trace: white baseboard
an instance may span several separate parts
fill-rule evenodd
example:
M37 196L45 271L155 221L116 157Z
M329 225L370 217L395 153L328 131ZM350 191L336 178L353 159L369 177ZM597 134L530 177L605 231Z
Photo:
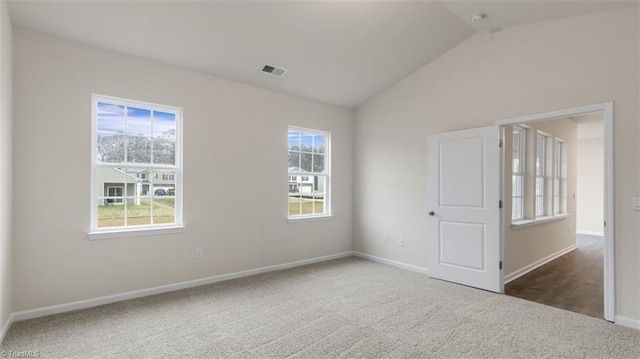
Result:
M504 279L504 283L506 284L528 273L549 262L555 259L560 257L565 254L577 249L577 244L572 245L559 251L541 259L530 264L505 276Z
M635 329L640 330L640 320L637 320L616 315L614 320L615 324Z
M354 252L345 252L335 254L292 262L231 273L225 274L172 284L145 289L117 294L52 306L23 311L13 313L11 322L30 319L88 308L153 295L224 281L269 272L297 267L346 257L352 256Z
M428 274L428 268L413 265L401 262L390 260L385 258L379 257L364 253L355 251L351 253L355 256L381 263L416 272L424 274Z
M599 231L586 231L578 230L580 231L576 231L576 234L588 235L597 236L604 236L604 232L603 231L597 232Z
M3 326L0 332L0 344L3 342L5 337L8 332L11 325L14 321L14 314L11 314L4 325Z

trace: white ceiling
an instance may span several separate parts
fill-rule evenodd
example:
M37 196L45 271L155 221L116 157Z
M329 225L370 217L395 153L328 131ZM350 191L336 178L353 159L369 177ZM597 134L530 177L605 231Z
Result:
M505 27L525 24L560 18L628 8L637 7L640 2L636 0L510 0L494 1L478 0L464 1L446 0L441 2L445 7L477 30L499 29ZM471 22L471 16L479 13L487 13L487 18L481 22Z
M638 2L596 1L568 2L522 1L443 1L331 1L124 1L104 0L58 1L8 0L13 25L42 32L99 47L336 105L355 107L441 55L480 29L499 27L560 17L632 6ZM258 72L264 63L288 69L284 77L278 78ZM486 23L470 25L469 15L482 11L489 15Z

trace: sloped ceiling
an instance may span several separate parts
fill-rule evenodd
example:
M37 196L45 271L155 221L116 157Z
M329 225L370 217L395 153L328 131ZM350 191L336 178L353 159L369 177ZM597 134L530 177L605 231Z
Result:
M82 43L311 99L340 106L355 107L441 55L484 27L470 22L467 14L486 9L491 26L511 25L515 22L532 22L553 15L557 8L551 7L523 17L522 12L545 2L518 2L529 5L514 8L506 2L465 1L461 2L411 1L248 1L58 1L9 0L9 10L14 26L27 28ZM265 63L289 70L281 79L259 71ZM560 12L564 17L586 9L580 6ZM617 8L613 6L590 6L589 11Z

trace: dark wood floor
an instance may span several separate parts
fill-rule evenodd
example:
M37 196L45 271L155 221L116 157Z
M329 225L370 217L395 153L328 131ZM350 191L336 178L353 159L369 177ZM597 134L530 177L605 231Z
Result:
M603 237L584 235L578 235L577 240L578 249L571 252L544 265L509 283L505 287L506 294L532 301L576 312L603 319L604 315L603 288L603 260L604 242Z

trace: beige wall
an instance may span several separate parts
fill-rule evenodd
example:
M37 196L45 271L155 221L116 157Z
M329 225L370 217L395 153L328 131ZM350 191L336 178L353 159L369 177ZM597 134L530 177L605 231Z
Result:
M603 225L604 195L604 141L602 137L578 138L578 174L577 191L578 195L577 216L577 232L580 233L596 235L604 235L604 229ZM584 124L578 124L579 130ZM603 124L600 120L600 126L602 129Z
M366 253L419 266L427 266L426 223L426 184L427 135L434 133L494 124L497 120L615 100L615 113L616 271L616 314L638 320L640 316L640 266L637 259L640 255L638 212L631 211L630 198L638 193L639 177L639 67L639 11L626 9L506 28L492 36L487 32L480 32L360 107L356 114L355 175L355 249ZM402 235L405 239L405 247L382 243L382 234L393 236Z
M576 243L576 201L572 195L576 193L577 179L577 126L575 122L569 119L558 120L527 124L530 128L527 132L527 154L526 165L529 169L525 183L531 194L535 192L535 145L537 131L542 131L551 138L547 141L546 157L547 173L552 173L553 138L559 138L565 142L567 149L567 217L561 220L514 228L507 224L504 234L505 246L505 277L551 255L568 248ZM511 196L512 184L512 161L506 160L504 164L504 186L505 200L504 210L506 214L510 214L512 210ZM509 160L512 147L512 126L505 126L505 145L504 152ZM553 188L552 175L548 175L548 179L545 184L547 190ZM529 200L529 208L528 213L535 214L535 201ZM547 203L551 203L551 192L547 191ZM547 213L551 213L554 208L549 208Z
M12 159L12 51L12 29L5 1L1 0L0 5L0 195L0 327L0 331L7 322L12 311L12 260L11 256L12 250Z
M353 111L85 46L16 28L14 32L15 122L15 181L14 226L14 312L81 300L348 251L352 245ZM89 241L90 197L91 96L92 92L184 108L184 219L187 228L182 234ZM332 132L333 221L287 224L287 129L290 124ZM204 250L203 260L194 260L196 247ZM56 173L44 184L39 173Z

